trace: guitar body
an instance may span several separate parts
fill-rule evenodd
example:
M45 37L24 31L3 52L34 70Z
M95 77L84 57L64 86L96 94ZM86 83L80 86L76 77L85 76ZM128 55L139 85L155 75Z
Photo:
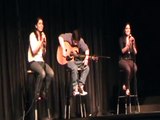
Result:
M76 47L72 47L68 42L64 42L65 48L66 48L67 56L69 56L71 59L72 62L74 60L74 56L71 56L71 53L75 54L76 52L76 55L79 51L80 50ZM57 53L57 60L59 64L64 65L68 63L68 59L67 61L66 57L63 56L63 51L61 46L58 46Z

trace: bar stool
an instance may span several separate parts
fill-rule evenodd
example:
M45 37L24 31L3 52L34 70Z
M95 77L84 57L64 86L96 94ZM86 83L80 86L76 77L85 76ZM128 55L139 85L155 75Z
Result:
M121 103L123 99L124 100L124 104L125 114L132 113L132 100L134 100L135 105L134 103L135 108L134 112L138 111L139 113L140 111L140 107L138 98L137 89L137 79L135 75L134 84L134 94L126 95L125 92L122 96L122 93L121 88L122 90L121 86L123 85L122 83L122 79L124 72L123 70L120 70L119 74L120 72L119 79L120 77L118 90L117 107L117 114L119 114L120 110L120 101ZM129 88L130 92L131 92L130 86ZM129 109L128 107L129 105Z
M79 109L80 113L80 116L83 118L87 116L86 111L86 105L85 103L86 95L84 96L79 95L81 94L74 96L73 96L71 91L73 91L69 88L72 88L71 82L70 78L71 80L71 72L69 68L66 69L67 75L67 81L68 79L67 83L66 98L65 104L64 115L64 119L70 119L71 117L71 98L72 98L77 106L75 106ZM78 69L79 75L81 74L81 70L80 68Z
M35 72L29 69L28 71L27 69L27 79L29 83L30 88L28 89L31 89L29 94L32 94L30 95L32 99L32 105L34 102L34 120L39 120L38 110L38 106L40 103L40 101L35 98L35 95L33 91L34 91L35 87L34 87L36 80L37 76ZM47 112L47 116L48 116L47 120L51 120L52 119L51 116L49 107L48 102L48 94L46 98Z

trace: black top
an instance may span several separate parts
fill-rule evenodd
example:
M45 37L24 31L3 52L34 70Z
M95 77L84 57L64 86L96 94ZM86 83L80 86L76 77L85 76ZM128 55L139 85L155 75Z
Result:
M122 36L121 38L120 36L119 43L121 51L120 59L128 59L135 60L136 58L136 57L133 47L132 47L127 51L129 52L122 53L122 49L126 46L126 36Z

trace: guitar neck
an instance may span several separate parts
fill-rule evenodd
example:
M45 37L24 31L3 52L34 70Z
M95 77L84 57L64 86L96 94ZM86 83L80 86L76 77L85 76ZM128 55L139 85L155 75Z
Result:
M76 57L85 58L86 56L87 55L78 54L73 57ZM89 56L89 59L92 59L93 56Z

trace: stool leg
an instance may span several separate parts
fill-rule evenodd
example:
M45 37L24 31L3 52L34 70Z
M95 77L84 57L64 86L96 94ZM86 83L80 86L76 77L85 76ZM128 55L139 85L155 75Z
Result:
M79 97L79 101L80 109L81 117L83 117L83 113L82 100L80 95Z
M117 105L117 116L119 113L119 98L118 96Z
M47 111L48 119L50 120L51 118L50 110L49 106L49 102L48 89L46 92L46 98L45 102L46 102Z
M64 119L66 119L67 107L66 103L65 105L64 114Z
M70 119L70 98L67 98L67 100L65 104L64 115L64 119ZM68 101L68 99L69 99L69 100Z
M81 117L83 117L83 113L82 104L80 102L80 105Z
M138 110L139 113L140 111L140 107L138 97L137 84L137 78L135 74L134 85L135 83L134 87L135 85L135 93L136 97L135 95L137 104Z
M84 101L85 97L86 96L82 96L81 99L82 109L83 117L84 117L88 116L86 115L86 111L85 100Z
M129 113L131 113L132 112L131 107L131 99L130 95L128 96L129 102Z
M70 103L68 106L68 119L70 119Z
M48 94L47 97L46 101L47 105L47 109L48 119L51 119L51 117L49 105Z
M127 99L127 95L125 98L125 114L128 114L127 108L128 110L127 105L127 101L128 103Z
M35 101L35 120L38 120L38 114L37 105L37 101Z
M137 101L138 112L140 112L140 107L138 97L136 94L136 103Z
M50 110L51 109L47 108L48 118L51 119Z
M88 116L86 114L86 107L84 103L83 105L84 117Z

